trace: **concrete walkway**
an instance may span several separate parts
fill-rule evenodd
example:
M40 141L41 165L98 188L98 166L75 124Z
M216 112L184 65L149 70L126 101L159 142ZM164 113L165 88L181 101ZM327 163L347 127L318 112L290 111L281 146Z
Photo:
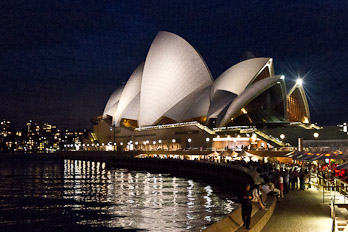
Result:
M322 192L313 189L311 190L302 191L294 190L284 195L284 199L277 203L276 209L268 222L263 229L262 232L325 232L331 232L332 228L332 220L330 217L330 208L328 203L322 204Z

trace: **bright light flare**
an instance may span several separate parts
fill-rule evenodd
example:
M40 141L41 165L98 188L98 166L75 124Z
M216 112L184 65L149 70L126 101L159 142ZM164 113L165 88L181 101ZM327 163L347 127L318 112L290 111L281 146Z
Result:
M299 85L302 85L303 83L303 79L302 78L298 78L296 82L298 86Z

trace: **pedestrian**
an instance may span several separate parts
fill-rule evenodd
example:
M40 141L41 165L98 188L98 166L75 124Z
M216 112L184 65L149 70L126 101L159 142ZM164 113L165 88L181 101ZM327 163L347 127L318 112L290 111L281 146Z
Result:
M252 202L259 203L260 207L260 209L265 210L266 208L265 209L265 204L262 199L261 192L261 184L257 185L255 185L253 191L252 189L252 193L253 199L252 197Z
M301 171L299 176L300 182L300 190L303 190L304 192L305 188L305 175L303 171Z
M250 189L250 184L247 184L245 187L242 197L242 218L246 229L249 229L250 223L251 214L252 210L252 201L251 201L253 197L252 195L252 191Z
M281 174L282 173L279 173L278 182L278 187L280 191L280 198L283 198L284 186L284 180Z
M290 175L288 171L285 171L284 180L284 193L287 194L288 194L289 190Z
M290 176L289 180L291 185L291 190L294 190L294 180L295 178L293 170L290 170L289 176ZM290 185L289 188L290 190Z

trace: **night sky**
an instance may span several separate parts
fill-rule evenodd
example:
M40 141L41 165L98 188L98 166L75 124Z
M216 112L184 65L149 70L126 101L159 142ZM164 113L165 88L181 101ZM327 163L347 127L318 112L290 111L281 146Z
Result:
M348 120L348 78L348 1L286 1L220 1L190 0L180 1L170 0L148 1L101 1L75 0L57 1L53 0L41 1L32 1L0 0L0 118L11 119L17 128L21 128L30 119L40 122L48 122L63 128L75 129L91 127L90 119L102 113L107 100L111 93L125 82L133 71L145 58L152 41L159 31L164 30L180 35L200 52L215 79L224 71L241 60L243 53L248 50L259 57L274 57L276 74L284 74L289 85L293 84L298 75L304 78L304 86L307 91L311 111L312 121L322 125L333 125Z

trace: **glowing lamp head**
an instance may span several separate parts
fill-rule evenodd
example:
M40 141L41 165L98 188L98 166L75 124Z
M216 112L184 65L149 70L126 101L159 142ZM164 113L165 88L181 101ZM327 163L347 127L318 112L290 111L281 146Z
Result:
M192 140L190 137L188 140L189 143L193 141Z
M319 133L316 132L312 135L316 138L320 137L319 136Z
M280 135L280 139L284 140L285 136L286 135L282 134Z
M299 78L298 78L296 82L298 86L299 85L302 85L303 83L303 79Z

